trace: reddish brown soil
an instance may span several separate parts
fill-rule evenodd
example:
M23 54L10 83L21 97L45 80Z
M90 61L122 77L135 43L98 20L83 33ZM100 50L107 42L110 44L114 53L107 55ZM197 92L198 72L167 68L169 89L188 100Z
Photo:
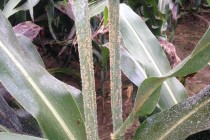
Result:
M182 59L182 60L192 52L194 48L205 32L207 30L208 26L206 22L193 15L188 15L184 17L183 18L180 23L179 23L175 33L174 45L176 46L178 56ZM210 66L206 66L206 67L199 71L193 76L191 78L191 76L186 79L185 87L186 87L188 95L191 96L198 92L202 89L208 84L210 84ZM210 13L201 13L201 16L207 19L210 19Z

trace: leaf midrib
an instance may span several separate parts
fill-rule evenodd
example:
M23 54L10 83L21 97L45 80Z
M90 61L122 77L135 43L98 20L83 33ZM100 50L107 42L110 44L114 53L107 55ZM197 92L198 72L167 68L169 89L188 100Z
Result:
M152 63L157 71L159 75L160 76L164 75L162 73L156 64L153 58L150 54L141 40L138 36L138 35L134 29L133 30L132 26L123 15L122 13L121 16L127 24L129 27L131 29L138 40L143 47L144 50L146 54L150 59ZM167 82L162 83L164 84L170 95L175 104L179 103L178 102L176 99L176 98L173 94L173 93L170 88Z
M7 48L5 44L1 41L0 42L0 46L2 49L16 66L20 71L26 79L34 89L36 92L40 97L44 103L49 109L52 113L58 122L65 132L69 139L71 139L76 140L74 136L70 130L69 129L65 122L64 122L62 118L50 102L38 86L32 78L24 68L21 64L10 52Z
M210 100L209 98L204 102L202 103L187 114L183 117L181 118L183 119L178 120L176 124L175 122L175 124L171 126L171 128L164 132L163 135L160 136L159 140L162 140L166 137L175 129L180 125L194 114L198 112L200 109L201 108L205 106Z

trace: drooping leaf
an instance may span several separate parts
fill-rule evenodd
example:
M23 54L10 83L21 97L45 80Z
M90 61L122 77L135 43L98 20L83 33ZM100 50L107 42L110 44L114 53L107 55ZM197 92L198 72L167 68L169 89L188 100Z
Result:
M13 27L13 29L16 34L20 34L25 36L31 40L32 41L36 36L37 38L37 36L42 29L41 27L30 21L26 21L26 22L21 23Z
M152 140L156 139L161 140L185 140L188 136L192 134L209 128L210 120L209 121L210 111L210 85L207 87L199 93L174 106L170 109L157 114L151 117L147 118L147 120L142 124L140 126L136 132L134 140L144 140L148 139Z
M5 6L3 12L8 19L11 15L12 15L19 11L23 11L30 10L31 17L33 20L33 7L41 0L28 0L22 5L16 8L15 8L19 3L21 0L9 0L7 4Z
M34 20L34 15L33 10L34 4L34 0L27 0L28 4L29 12L32 19L33 22Z
M210 39L209 41L210 35L210 28L209 28L204 35L197 45L192 54L189 56L179 64L172 70L170 71L166 74L161 77L152 77L148 78L142 82L138 90L135 103L134 105L134 109L130 114L121 127L112 135L114 138L118 138L123 135L127 128L133 124L135 115L136 116L142 116L152 111L155 104L157 104L157 97L154 97L161 93L158 91L165 80L171 77L189 75L187 74L193 73L199 70L205 66L210 60ZM161 130L156 133L157 134L162 133L163 135L168 133L163 132L160 126L160 122L155 125ZM202 105L206 105L210 100L208 96L210 95L203 95L207 96L203 99L205 100ZM191 113L196 113L196 111L203 111L203 109L199 110L197 110L201 107L198 107L187 116L190 117ZM144 131L144 133L147 133L148 138L150 135L147 131L149 129L143 129L138 131ZM170 127L170 124L167 123L163 125ZM169 130L173 130L176 126L174 126ZM139 139L140 135L141 134L137 135L137 139ZM181 118L183 122L183 120L187 119L189 118ZM151 136L153 137L154 136L152 130ZM189 105L189 109L194 107ZM139 128L140 129L146 126L144 126L144 125ZM154 118L153 122L156 123L156 121ZM151 122L150 121L149 119L147 123ZM152 105L148 104L150 103L154 104ZM173 110L169 113L169 114L173 112ZM178 111L173 113L179 113ZM197 132L200 129L196 129ZM155 137L156 140L159 137ZM142 140L147 139L146 137ZM202 129L206 127L205 125ZM195 132L194 129L193 132Z
M1 139L6 140L46 140L48 139L41 138L30 136L18 134L12 133L0 132L0 135Z
M136 85L140 85L144 79L146 79L147 76L145 70L144 70L142 65L137 61L133 57L125 48L121 46L121 68L124 74Z
M107 5L108 1L107 3L107 0L102 0L104 1L96 1L90 4L89 5L90 10L88 11L90 11L89 14L89 18L90 18L96 15L101 13Z
M21 0L15 0L17 1L11 0L9 0L5 6L3 10L4 15L8 18L9 17L16 12L13 11L13 10Z
M152 76L156 76L161 75L167 72L171 69L168 61L158 41L151 32L146 25L142 19L132 11L129 7L125 6L125 4L121 4L120 12L121 31L122 37L125 47L129 54L131 54L133 60L127 57L125 61L135 61L139 63L137 67L140 69L138 70L135 69L136 72L127 72L131 70L128 70L129 67L122 67L123 71L126 75L132 82L140 84L139 81L143 81L142 77L137 81L138 77L134 78L135 73L139 75L144 75L146 71L147 77ZM166 109L181 101L187 97L186 92L182 84L175 78L171 78L165 82L161 90L161 95L159 103L159 107L162 109ZM107 1L95 3L93 7L90 5L90 10L93 14L93 8L98 9L96 13L91 15L90 17L102 12L104 8L107 4ZM124 61L121 61L121 65L127 65L122 63ZM140 73L136 73L138 71ZM129 73L132 75L127 74Z
M0 12L0 22L1 20L0 29L0 70L0 80L4 86L19 103L35 118L36 118L46 137L50 139L86 139L86 134L84 125L83 114L80 109L82 101L81 100L81 95L79 90L64 83L58 80L52 76L37 62L32 59L32 57L28 57L22 49L20 44L16 37L8 20L4 16L2 12Z
M44 63L36 48L36 47L28 38L23 35L19 34L16 34L17 37L20 43L21 47L25 53L25 55L29 58L31 58L31 60L36 62L42 66L45 67Z
M121 31L122 37L125 47L132 56L139 64L143 66L147 75L147 77L154 76L161 76L171 70L170 65L165 54L158 41L148 28L142 19L134 12L129 7L124 4L121 4L120 13L120 17ZM161 90L159 105L161 109L167 109L181 101L185 98L187 97L186 94L185 90L181 83L175 78L174 78L167 80L164 84Z
M30 6L29 5L29 1L27 0L25 3L20 6L14 9L21 10L25 10L23 11L28 10L29 10ZM41 0L35 0L31 1L31 3L33 5L30 5L34 7L37 3L38 5L38 2Z
M141 115L141 112L144 104L150 100L151 96L153 96L153 94L156 94L156 90L159 89L163 82L169 78L174 77L181 77L195 72L201 69L205 66L207 65L207 64L210 60L210 40L209 42L210 34L210 29L208 29L202 38L198 43L191 55L190 55L186 58L173 69L164 75L160 77L153 77L149 78L142 82L142 83L139 88L134 107L135 113L136 111L138 115Z

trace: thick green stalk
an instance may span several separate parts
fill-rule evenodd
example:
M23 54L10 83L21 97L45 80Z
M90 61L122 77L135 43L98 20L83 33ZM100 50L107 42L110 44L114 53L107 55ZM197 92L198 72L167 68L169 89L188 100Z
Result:
M110 60L110 74L111 86L110 84L111 92L111 100L112 112L113 128L113 132L114 132L121 126L123 122L122 113L122 107L121 84L121 78L120 59L120 53L119 40L120 42L119 35L119 0L110 0L108 1L109 15L109 40Z
M75 19L75 23L77 31L78 50L79 52L80 64L82 83L82 89L84 106L85 120L86 131L88 140L94 140L98 139L97 115L96 99L95 86L94 76L93 65L92 51L91 38L91 34L89 17L88 12L89 11L88 6L88 0L76 0L75 3L75 11L76 15Z

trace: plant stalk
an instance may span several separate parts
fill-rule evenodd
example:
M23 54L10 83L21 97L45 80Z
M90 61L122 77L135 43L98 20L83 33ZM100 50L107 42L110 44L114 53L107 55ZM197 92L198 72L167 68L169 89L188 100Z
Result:
M111 134L111 139L114 140L118 140L122 138L123 138L123 137L125 134L127 129L131 126L132 126L132 125L134 122L135 118L135 114L134 110L133 110L126 119L123 124L119 127L117 131L116 130L114 134Z
M113 132L114 132L121 126L123 122L122 113L122 101L121 90L122 85L121 80L120 58L120 49L119 45L120 41L119 36L119 0L109 0L108 2L108 6L109 12L108 10L109 24L109 40L110 60L110 76L111 86L110 84L111 92L111 98L112 114L113 128Z
M75 21L78 45L79 56L80 62L80 67L82 83L82 90L84 106L85 120L86 131L87 137L88 140L97 140L98 138L97 114L96 98L95 85L94 73L93 66L92 47L91 42L92 40L90 26L89 15L88 0L76 0L74 4L75 4L74 8L76 16Z

